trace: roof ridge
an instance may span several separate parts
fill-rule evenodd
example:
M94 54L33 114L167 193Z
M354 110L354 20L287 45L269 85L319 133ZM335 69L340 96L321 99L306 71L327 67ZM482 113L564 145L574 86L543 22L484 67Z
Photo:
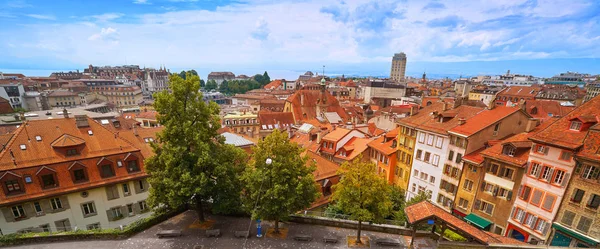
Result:
M0 152L0 162L1 160L9 149L12 145L18 136L24 128L24 125L30 120L27 120L21 124L13 133L14 134L9 140L6 144L5 149Z

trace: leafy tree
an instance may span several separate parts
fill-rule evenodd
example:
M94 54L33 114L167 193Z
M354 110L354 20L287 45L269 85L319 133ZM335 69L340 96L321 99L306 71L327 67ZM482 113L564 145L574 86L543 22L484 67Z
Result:
M160 206L175 207L193 202L200 221L205 221L204 214L205 202L211 200L214 206L225 212L230 211L225 206L234 205L239 206L240 189L241 183L237 177L244 169L244 163L246 159L240 149L224 144L224 138L216 133L220 126L218 105L214 102L206 103L202 100L202 95L199 91L200 81L198 76L187 74L185 80L177 75L170 77L169 84L172 92L164 91L154 94L154 108L159 114L157 118L159 123L165 128L157 134L159 143L153 143L152 147L155 154L146 160L146 168L150 176L149 181L152 186L150 190L149 204L155 207Z
M182 70L178 75L180 77L185 80L186 78L186 72Z
M201 87L205 87L206 84L204 80L202 79L200 79L200 85Z
M378 175L375 169L375 165L369 162L363 162L362 157L360 156L352 161L343 163L338 173L343 176L339 183L334 186L333 199L343 212L350 215L350 219L358 221L356 244L362 244L361 237L362 222L367 221L381 222L390 212L392 204L388 192L390 191L384 178Z
M263 82L260 82L264 85L262 86L269 84L271 80L266 70L263 75Z
M209 91L215 89L217 89L218 85L217 84L214 80L210 80L206 83L205 90Z
M228 90L229 87L227 86L229 85L228 81L224 80L219 86L219 92L224 93Z
M264 86L266 84L262 84L264 83L264 76L260 74L256 74L253 78L254 80L258 82L262 85Z
M252 158L242 178L245 183L244 202L246 209L251 212L253 219L261 218L275 221L275 233L279 233L279 221L288 219L290 214L308 208L319 195L316 183L312 172L316 169L313 161L308 168L306 164L308 160L307 156L301 156L302 148L296 144L289 141L286 133L275 128L274 132L258 143L254 149ZM272 159L272 164L266 164L267 157Z

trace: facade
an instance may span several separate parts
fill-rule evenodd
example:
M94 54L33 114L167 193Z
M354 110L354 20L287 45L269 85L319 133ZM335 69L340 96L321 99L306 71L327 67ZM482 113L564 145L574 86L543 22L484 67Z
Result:
M584 98L586 94L582 89L576 86L560 85L553 85L549 86L546 86L536 95L535 100L544 100L557 101L563 104L568 104L574 106L578 106L582 103Z
M600 246L600 213L599 209L600 203L600 155L598 152L600 145L600 130L598 124L590 128L580 151L575 154L576 165L567 189L565 193L566 197L562 201L558 209L558 213L552 225L551 246L576 247L589 247L591 248Z
M230 81L235 79L235 75L231 72L212 72L208 74L207 81L213 80L217 83L218 87L224 81Z
M396 182L399 187L406 191L408 190L409 179L413 161L414 150L416 142L416 137L417 131L414 127L406 125L401 124L399 128L398 137L397 139L398 143L397 159L396 160L397 180Z
M457 97L461 97L464 98L469 97L469 94L471 91L475 86L474 82L473 82L466 80L459 80L454 82L454 90L456 94Z
M68 71L70 72L55 72L51 73L50 77L53 78L59 79L72 80L81 79L83 75L83 73L81 73L77 70L76 72Z
M9 79L0 81L0 97L4 98L4 99L8 100L12 108L22 108L26 109L28 108L25 101L25 89L22 83L14 80Z
M399 81L403 81L405 77L405 72L406 68L407 58L405 53L401 52L402 53L397 53L393 55L391 68L390 79L391 79L398 82Z
M590 75L586 74L583 74L575 72L572 72L568 71L568 72L553 76L553 77L545 81L545 84L554 85L575 85L582 86L586 83L582 80L586 77Z
M600 82L598 81L589 83L585 86L586 92L586 94L583 101L586 102L599 95L600 93Z
M142 90L143 94L147 96L151 95L156 92L159 92L165 90L169 90L169 72L166 71L166 69L156 70L146 70L145 75L145 79L142 85Z
M577 164L573 157L580 149L590 128L598 122L597 118L600 107L600 98L594 98L529 138L533 143L528 162L528 167L522 182L523 187L514 205L514 210L508 225L506 236L533 243L546 243L550 241L550 227L558 212L558 207L570 193L566 193L567 186L570 176L575 175L574 170Z
M350 118L343 108L340 104L339 101L328 92L324 84L320 85L312 86L305 86L304 88L297 91L287 98L284 107L284 112L292 112L296 124L298 124L302 121L312 120L316 120L320 118L324 118L324 114L327 112L336 112L343 121L347 122Z
M107 85L105 86L93 86L89 87L90 91L91 91L106 98L107 102L112 104L116 107L120 108L125 107L137 106L143 99L142 91L140 87L136 86L122 85Z
M489 107L495 105L494 101L496 100L496 96L502 89L503 88L495 87L497 88L489 87L485 87L487 88L478 89L476 88L471 90L469 93L468 99L473 101L477 101L477 100L481 101Z
M86 105L87 101L86 96L88 95L84 92L78 93L66 90L56 90L46 94L46 99L48 102L48 104L51 108L56 107L66 107Z
M222 125L225 127L229 127L233 133L242 134L246 135L250 137L258 137L259 133L260 127L258 116L256 113L246 112L232 112L227 114L223 118Z
M396 129L372 141L368 144L370 152L370 161L376 165L376 169L379 174L390 184L397 184L399 179L398 172L396 169L397 149L397 141L398 129Z
M367 84L365 88L364 97L364 103L368 104L372 102L379 106L384 107L390 106L393 100L399 100L403 97L408 96L407 92L413 89L411 88L407 88L405 84L401 84L393 82L382 80L370 80Z
M356 99L357 97L357 84L351 79L349 80L340 82L339 85L347 88L348 90L349 95L350 99Z
M294 121L293 116L291 112L274 112L266 110L258 111L258 120L260 124L259 137L262 139L272 133L274 129L287 129L294 125Z
M2 186L0 206L1 215L0 224L3 234L26 232L49 232L66 231L78 229L117 228L149 214L149 209L145 201L148 195L147 175L144 171L144 157L137 145L137 141L127 141L85 116L69 117L60 119L27 121L14 132L14 136L7 142L7 152L0 155L0 166Z

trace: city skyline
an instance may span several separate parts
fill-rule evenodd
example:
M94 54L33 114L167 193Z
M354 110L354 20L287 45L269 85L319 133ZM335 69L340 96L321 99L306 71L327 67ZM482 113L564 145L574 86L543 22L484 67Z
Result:
M389 76L389 66L394 53L405 52L407 56L407 76L419 76L424 71L431 75L460 75L501 74L509 70L514 73L548 77L564 71L575 71L594 74L600 69L600 49L593 44L600 39L599 16L600 5L592 1L499 1L485 4L471 3L467 5L448 2L393 2L355 1L342 3L315 1L290 2L250 1L187 1L178 0L162 1L144 0L71 3L64 1L48 2L19 0L0 2L0 21L7 24L0 28L0 32L5 38L0 47L5 53L0 62L0 68L6 72L17 72L21 70L69 70L82 69L89 65L113 65L134 64L153 67L165 65L175 71L194 68L200 72L227 71L243 74L273 71L276 78L288 78L302 71L318 71L323 64L327 65L326 73L368 76Z

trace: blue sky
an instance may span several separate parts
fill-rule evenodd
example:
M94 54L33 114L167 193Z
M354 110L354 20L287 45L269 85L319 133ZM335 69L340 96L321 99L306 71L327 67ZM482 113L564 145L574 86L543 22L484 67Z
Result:
M286 1L248 0L230 1L208 0L150 0L86 1L64 0L43 1L23 0L0 0L0 69L6 72L21 69L34 71L82 69L89 64L102 65L136 64L155 68L163 64L174 70L193 68L203 73L222 70L248 74L269 70L274 77L294 77L298 72L320 70L326 64L326 74L388 75L392 53L403 51L408 55L407 72L411 75L419 75L425 70L431 75L455 75L500 74L509 69L516 73L549 76L567 70L598 74L600 68L600 0L525 0L463 1L408 0L398 1L374 0L339 1L319 0Z

